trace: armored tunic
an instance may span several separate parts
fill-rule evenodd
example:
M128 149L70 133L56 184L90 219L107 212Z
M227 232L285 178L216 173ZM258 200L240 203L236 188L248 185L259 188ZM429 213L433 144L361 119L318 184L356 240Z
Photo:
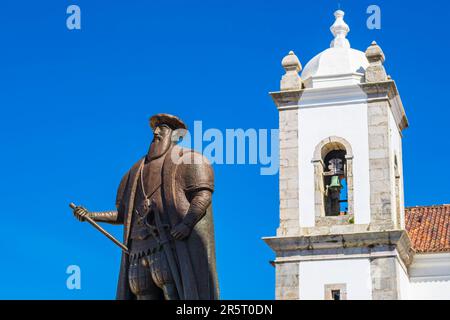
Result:
M164 157L161 157L144 164L139 173L137 191L135 196L134 207L132 214L130 233L130 259L135 259L154 252L160 248L154 235L155 232L154 217L149 210L149 203L153 201L159 212L163 212L161 193L161 174ZM166 215L162 215L163 224L168 225Z

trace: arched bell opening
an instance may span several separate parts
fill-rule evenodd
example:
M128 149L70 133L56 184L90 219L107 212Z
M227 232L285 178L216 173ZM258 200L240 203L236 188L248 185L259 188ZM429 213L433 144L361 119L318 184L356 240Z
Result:
M353 215L353 153L350 145L345 139L338 137L330 137L321 141L316 147L313 160L315 183L315 213L316 217L325 217Z
M335 216L346 215L348 212L347 178L346 161L346 150L332 150L326 154L323 160L324 166L323 180L324 180L323 184L325 188L324 192L325 216Z

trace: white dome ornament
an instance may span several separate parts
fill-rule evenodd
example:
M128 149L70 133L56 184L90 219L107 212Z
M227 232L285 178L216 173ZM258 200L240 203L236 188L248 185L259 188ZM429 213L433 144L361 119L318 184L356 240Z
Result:
M370 65L363 51L352 49L349 42L346 37L350 30L350 27L345 22L343 18L345 13L340 9L334 13L335 20L330 30L334 37L329 48L323 51L310 60L306 65L301 75L303 82L304 88L321 88L352 85L362 83L364 77L365 69Z
M298 73L302 70L301 64L298 58L291 50L288 55L284 57L282 61L282 65L286 72L282 77L280 84L281 91L294 90L298 90L302 89L302 81Z
M334 14L334 15L336 19L334 23L330 28L331 31L334 37L330 45L330 47L350 48L350 44L348 40L346 37L350 30L349 26L347 25L343 19L344 15L345 15L344 11L340 10L337 10Z

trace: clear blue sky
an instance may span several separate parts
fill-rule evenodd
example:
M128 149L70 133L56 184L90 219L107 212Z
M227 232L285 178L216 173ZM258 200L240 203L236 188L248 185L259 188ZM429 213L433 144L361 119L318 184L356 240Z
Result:
M303 65L316 54L329 46L331 35L329 30L338 1L96 1L92 0L54 1L2 1L0 5L0 138L2 150L0 195L1 233L0 298L114 299L120 251L90 226L74 220L68 207L70 200L94 210L113 208L116 189L122 175L147 149L152 135L146 120L154 113L165 112L177 114L191 126L194 120L202 120L204 128L278 128L278 114L268 92L278 90L282 69L279 62L291 49L296 52ZM386 69L397 83L411 126L405 131L403 152L406 202L409 206L450 203L450 171L447 166L450 157L448 134L450 111L448 95L449 56L448 25L450 7L447 1L341 1L341 5L351 29L348 38L354 48L365 50L375 39L386 53ZM278 176L260 176L258 166L215 165L216 191L214 198L218 267L222 299L270 299L274 297L274 270L268 263L275 256L260 238L273 235L278 224ZM82 11L82 31L70 31L65 27L66 9L69 4L78 4ZM72 264L80 265L82 272L82 290L66 290L66 267ZM366 7L377 3L382 9L382 30L366 29ZM121 237L122 227L108 226L108 230Z

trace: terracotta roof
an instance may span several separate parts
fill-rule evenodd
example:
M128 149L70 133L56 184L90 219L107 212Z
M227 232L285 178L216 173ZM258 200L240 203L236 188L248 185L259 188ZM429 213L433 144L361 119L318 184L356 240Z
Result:
M450 252L450 205L439 205L435 206L419 206L406 208L405 211L406 228L411 239L413 248L418 252Z

